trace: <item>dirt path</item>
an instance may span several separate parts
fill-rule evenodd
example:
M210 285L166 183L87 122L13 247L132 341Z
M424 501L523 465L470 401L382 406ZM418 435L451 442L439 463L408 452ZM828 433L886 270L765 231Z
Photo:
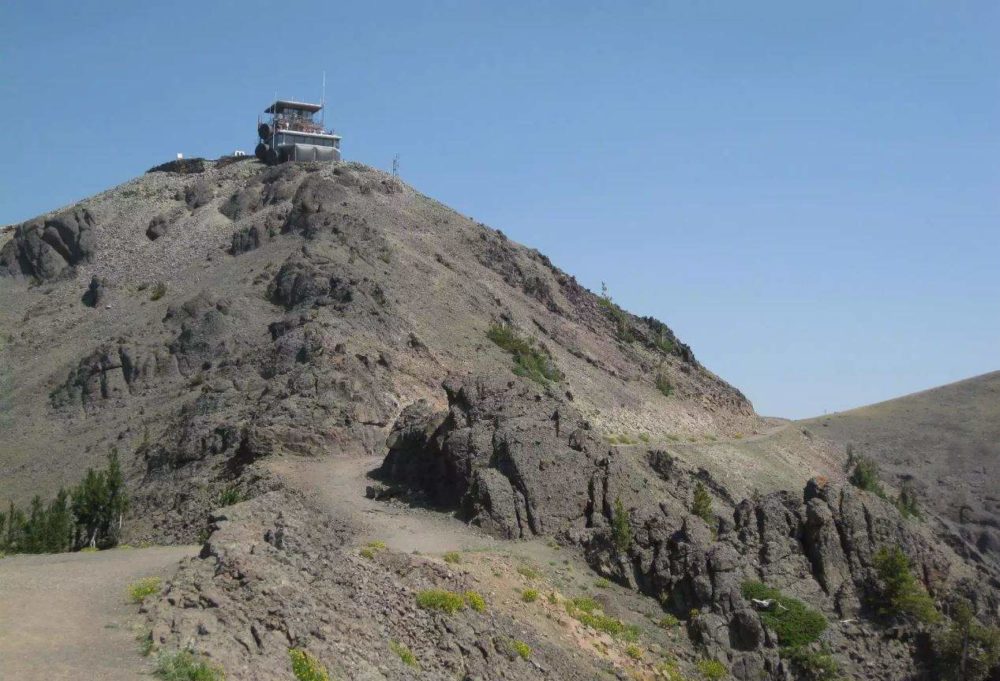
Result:
M179 559L198 553L196 546L109 550L97 553L74 553L7 557L0 561L0 679L14 681L51 681L91 679L105 681L128 681L149 678L145 673L147 665L139 655L136 637L139 621L135 606L127 602L126 589L131 582L146 576L168 576Z
M398 502L375 501L365 497L365 489L372 481L367 478L367 473L381 464L382 456L359 458L319 458L287 457L271 460L271 469L293 487L302 491L320 503L337 517L352 521L361 528L359 538L362 542L376 540L384 542L389 548L403 552L439 553L452 550L508 549L510 544L501 542L442 512L410 507Z

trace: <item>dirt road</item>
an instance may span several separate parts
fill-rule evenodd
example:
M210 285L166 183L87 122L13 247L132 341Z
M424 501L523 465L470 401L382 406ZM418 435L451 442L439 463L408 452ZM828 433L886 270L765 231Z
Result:
M128 603L126 591L129 584L143 577L169 575L178 559L198 553L196 546L109 550L101 552L11 556L0 560L0 678L4 681L53 681L72 680L131 681L148 678L148 663L139 656L136 638L141 620L134 604Z

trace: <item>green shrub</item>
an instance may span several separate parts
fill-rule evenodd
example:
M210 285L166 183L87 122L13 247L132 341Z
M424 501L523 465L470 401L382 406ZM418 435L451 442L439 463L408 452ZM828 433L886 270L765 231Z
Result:
M926 624L935 623L940 617L931 598L912 574L907 556L899 546L888 548L884 547L875 555L875 567L879 580L879 588L874 604L879 614L889 617L907 617Z
M416 657L408 647L401 643L395 642L390 642L390 648L401 660L406 665L412 667L420 667Z
M906 479L902 485L899 494L894 502L896 507L904 517L911 518L922 519L922 515L919 508L919 504L917 494L912 482Z
M295 648L290 648L288 652L292 667L293 673L297 681L329 681L329 674L326 668L319 660L303 649Z
M634 644L628 644L625 649L625 654L629 657L635 660L640 660L643 656L643 651L638 645Z
M445 562L453 564L457 564L461 562L461 554L456 551L450 551L443 554L443 558Z
M782 649L780 653L783 658L787 659L796 673L796 677L802 681L837 681L840 677L839 666L827 649L816 651L803 647Z
M154 286L151 293L150 300L155 301L159 300L163 298L167 291L167 287L166 283L162 282L157 282Z
M701 518L711 526L715 521L711 497L703 483L699 480L695 487L691 509L691 513Z
M871 492L882 498L886 498L885 492L880 481L880 472L877 463L871 458L862 455L852 456L854 460L854 468L849 478L851 484L860 489Z
M482 595L477 592L469 590L464 593L464 600L471 609L477 612L482 613L486 611L486 602Z
M607 580L602 578L595 581L594 586L601 589L609 588L611 583Z
M236 486L229 486L220 492L217 498L217 505L220 507L230 506L241 502L245 500L245 498L241 491Z
M818 611L811 608L800 600L784 595L777 589L768 586L760 582L745 582L742 586L743 598L763 600L772 599L777 604L770 609L760 613L761 618L767 626L774 630L782 647L797 647L807 645L817 640L828 626L827 618Z
M526 589L522 591L521 597L522 601L526 603L530 603L534 602L538 599L539 595L538 591L534 589Z
M662 373L658 373L655 380L655 384L658 391L666 397L670 397L673 391L673 387L668 377Z
M727 668L719 661L712 659L702 659L696 665L699 671L704 678L712 681L716 681L724 678L728 672Z
M615 545L620 553L626 553L631 546L633 539L631 528L628 515L625 510L620 498L616 498L614 505L614 510L612 520L612 532Z
M614 325L615 329L615 337L620 341L626 343L630 343L636 339L632 329L628 313L613 302L611 297L608 293L606 285L602 282L602 293L598 300L599 305Z
M453 614L461 610L465 607L465 600L462 595L449 591L438 589L423 590L417 594L416 601L418 606L424 609L441 611L449 614Z
M677 617L671 614L667 613L661 617L657 623L660 628L667 629L671 629L679 626L680 622Z
M533 343L519 336L514 328L506 324L495 324L487 331L487 337L499 347L512 355L515 365L514 370L515 374L529 379L541 384L562 380L563 376L547 353L535 347Z
M157 659L154 675L164 681L224 681L225 675L222 669L198 658L188 651L180 651L175 653L161 654Z
M161 579L158 577L148 577L139 580L131 584L128 589L129 600L134 603L140 603L148 596L158 593L161 587Z
M531 655L531 648L523 641L514 639L512 642L512 648L522 659L527 660Z
M362 557L373 560L377 553L386 549L385 543L381 541L376 540L366 543L359 552Z

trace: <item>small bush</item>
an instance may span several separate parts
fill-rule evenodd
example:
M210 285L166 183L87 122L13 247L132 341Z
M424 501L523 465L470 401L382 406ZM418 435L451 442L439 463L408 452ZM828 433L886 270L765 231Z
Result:
M385 550L386 546L384 542L375 540L367 543L359 552L361 556L367 559L373 559L381 551Z
M134 603L141 603L146 597L159 592L161 585L161 579L158 577L148 577L139 580L131 584L128 589L129 600Z
M768 586L760 582L745 582L742 586L743 597L747 599L772 600L777 604L771 609L759 613L763 622L777 634L779 643L782 647L797 647L807 645L817 640L828 626L826 617L799 600L782 594L779 590Z
M295 648L291 648L288 652L292 667L293 673L297 681L330 681L329 673L326 668L319 660L303 649Z
M899 495L895 500L895 505L902 515L907 518L923 519L920 511L918 499L916 491L912 482L907 480L902 483Z
M595 581L594 586L601 589L609 588L611 583L607 580L602 578Z
M390 642L390 648L400 659L405 665L412 667L420 667L416 657L408 647L401 643L395 642Z
M875 598L875 605L879 614L890 617L902 616L927 624L936 622L940 617L931 598L912 574L908 558L899 546L883 548L875 555L875 566L880 582L879 591Z
M673 387L668 377L662 373L656 375L655 384L658 391L666 397L670 397L673 391Z
M448 563L453 564L457 564L461 563L461 554L456 551L450 551L443 554L443 560Z
M700 481L696 484L691 509L691 513L701 518L711 526L715 521L711 497L703 483Z
M677 617L669 613L662 616L657 623L660 628L667 629L671 629L679 626L680 622Z
M532 342L520 337L514 328L506 324L495 324L487 331L487 337L499 347L513 356L515 365L514 370L515 374L529 379L541 384L562 380L563 376L548 354L536 348Z
M631 343L636 339L632 329L628 313L613 302L607 291L607 287L602 283L602 293L598 300L599 304L609 319L613 322L615 329L615 337L620 341L624 343Z
M512 646L514 650L522 659L526 660L530 658L532 650L525 642L518 640L512 640Z
M539 592L534 589L526 589L522 591L521 600L526 603L531 603L536 601L539 596Z
M151 293L150 300L155 301L159 300L164 297L167 291L167 285L163 282L159 282L154 285Z
M620 498L616 498L614 505L614 510L612 520L612 532L615 545L619 552L624 553L630 548L633 540L629 517L625 510Z
M181 651L176 653L162 654L158 657L154 675L164 681L224 681L225 675L222 669L198 658L188 651Z
M983 626L976 618L970 603L964 599L959 599L951 612L953 620L947 628L943 628L933 637L933 648L941 678L951 681L984 681L1000 661L1000 628Z
M230 506L241 502L245 500L245 498L241 491L236 486L230 486L220 492L217 499L217 505L220 507Z
M486 602L482 595L474 591L466 591L464 594L464 599L467 605L473 610L477 612L482 613L486 611Z
M828 650L813 651L803 647L785 649L781 650L781 656L789 661L796 673L798 678L804 681L837 681L840 677L839 666Z
M712 659L702 659L697 663L697 667L703 678L707 679L711 681L716 681L724 678L728 672L727 668L719 661Z
M465 607L465 600L462 595L449 591L437 589L431 589L419 592L416 597L417 605L424 609L441 611L449 614L453 614L461 610Z
M629 657L635 660L640 660L643 656L643 651L638 645L634 644L629 644L625 649L625 654Z
M862 455L858 455L854 457L854 468L849 478L851 484L860 489L871 492L884 499L887 497L880 481L880 472L877 463L871 458Z

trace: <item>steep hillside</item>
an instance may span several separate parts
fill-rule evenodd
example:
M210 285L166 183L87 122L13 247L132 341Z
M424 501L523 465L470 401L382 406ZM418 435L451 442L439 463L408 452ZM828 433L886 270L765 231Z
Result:
M544 256L450 210L386 174L355 164L290 164L269 168L251 160L173 163L76 205L17 226L0 245L3 411L0 421L0 493L22 504L34 494L51 495L116 449L123 462L133 503L124 524L127 540L202 545L143 606L148 649L203 654L238 679L287 679L290 649L306 649L341 679L663 679L809 680L836 666L847 679L937 679L950 654L934 638L944 627L907 611L913 601L948 615L962 598L985 623L1000 613L1000 572L955 545L935 521L904 517L889 500L844 484L840 446L814 434L824 428L761 420L741 393L711 373L662 321L634 316L584 288ZM886 594L892 583L881 568L890 549L905 552L894 562L910 592L902 610Z
M869 406L803 421L802 425L823 439L834 442L841 452L850 444L856 453L872 457L878 462L887 481L898 487L905 481L912 481L925 505L954 523L961 536L974 548L1000 563L1000 379L1000 371Z

